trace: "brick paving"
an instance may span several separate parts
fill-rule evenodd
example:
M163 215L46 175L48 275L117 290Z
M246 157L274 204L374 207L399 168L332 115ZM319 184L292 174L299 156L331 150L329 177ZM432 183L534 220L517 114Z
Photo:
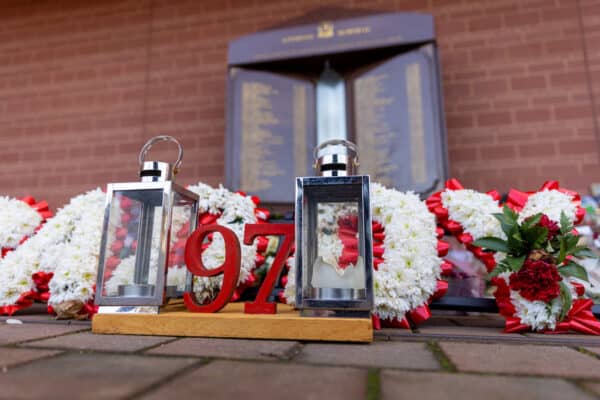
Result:
M463 316L450 313L434 314L432 319L413 331L389 329L377 331L373 344L335 344L311 342L158 337L154 336L96 335L90 333L90 323L52 320L45 315L30 313L14 317L23 324L6 324L7 317L0 319L0 399L152 399L198 397L213 399L348 399L484 399L600 399L600 338L580 335L501 334L501 320L490 314Z

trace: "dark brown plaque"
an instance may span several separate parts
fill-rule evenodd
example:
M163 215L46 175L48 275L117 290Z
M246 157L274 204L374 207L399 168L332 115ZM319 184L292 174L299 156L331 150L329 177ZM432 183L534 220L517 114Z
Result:
M229 128L227 143L227 186L245 191L258 196L268 203L286 203L294 201L294 176L303 176L311 173L312 149L315 145L314 120L314 87L311 82L284 76L280 74L236 68L230 70L230 83Z
M403 53L382 62L355 77L352 81L353 120L354 136L360 151L360 173L370 175L374 181L402 190L411 190L428 195L443 182L445 175L445 154L442 127L439 123L440 113L436 99L436 73L432 45L426 45L421 48Z

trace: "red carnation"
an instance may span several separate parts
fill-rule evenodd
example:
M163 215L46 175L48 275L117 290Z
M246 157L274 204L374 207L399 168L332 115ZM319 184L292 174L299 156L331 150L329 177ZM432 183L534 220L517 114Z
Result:
M560 287L558 282L562 280L555 265L542 260L535 260L527 259L520 271L510 275L510 288L519 292L522 297L530 301L534 301L538 300L546 303L560 295Z
M543 214L538 224L538 226L544 227L548 229L548 234L546 239L551 240L560 232L560 228L558 224L547 217L547 215Z

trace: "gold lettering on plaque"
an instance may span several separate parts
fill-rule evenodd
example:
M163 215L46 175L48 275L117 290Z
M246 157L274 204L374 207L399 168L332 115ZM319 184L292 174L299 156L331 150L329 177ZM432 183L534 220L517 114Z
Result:
M306 97L306 87L299 85L295 85L293 88L293 130L294 152L294 164L295 176L305 176L307 172L307 167L306 163L307 157L307 120Z
M361 27L357 27L341 29L338 30L337 33L338 36L348 36L355 35L366 34L371 32L371 28L368 26L365 26Z
M392 149L388 146L399 133L393 130L386 120L386 109L396 101L393 97L385 96L385 87L389 78L389 74L376 74L357 79L354 84L355 119L357 135L357 144L360 151L360 172L371 175L373 180L377 181L387 186L393 186L392 176L399 168L399 161L393 158Z
M406 87L408 103L409 127L410 146L411 152L411 171L414 184L415 183L421 184L425 183L427 178L426 171L425 137L422 94L420 65L417 63L411 63L406 68L405 74L407 83Z
M282 38L282 43L288 43L301 42L313 40L315 39L315 35L313 34L300 34L296 35L292 35Z
M272 147L283 145L283 138L275 134L271 129L280 123L273 113L272 97L279 92L271 86L261 82L243 82L242 87L241 148L241 180L240 185L243 190L254 192L270 189L272 184L269 178L275 176L284 175L282 169L272 157L273 153Z

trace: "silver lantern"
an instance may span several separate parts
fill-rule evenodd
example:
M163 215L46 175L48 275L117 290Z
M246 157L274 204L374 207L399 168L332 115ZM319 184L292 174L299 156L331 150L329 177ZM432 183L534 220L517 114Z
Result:
M370 176L356 176L355 172L358 165L358 154L354 144L345 140L333 139L323 143L315 149L315 169L319 177L297 177L295 214L296 234L296 307L301 310L303 315L323 315L368 317L373 307L372 233L369 190Z
M198 195L178 185L174 181L183 157L183 148L172 136L157 136L148 141L139 154L140 182L108 184L95 299L101 313L157 313L167 299L184 290L186 271L184 263L185 240L196 229L198 206ZM145 160L146 153L156 142L173 141L179 148L178 158L174 165L165 162ZM176 282L168 283L167 274L171 267L178 270L180 288Z

